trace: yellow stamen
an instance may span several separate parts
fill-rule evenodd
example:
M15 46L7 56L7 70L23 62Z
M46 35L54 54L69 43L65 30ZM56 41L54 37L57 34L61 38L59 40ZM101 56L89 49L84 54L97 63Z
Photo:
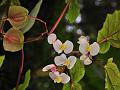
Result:
M55 79L56 82L58 83L62 82L62 78L59 76L58 75Z
M91 48L89 44L88 44L86 48L86 51L90 52Z
M65 60L64 65L66 66L70 65L70 60L66 59L68 60Z
M65 50L67 46L64 44L63 43L60 47L60 48L63 52L64 48Z

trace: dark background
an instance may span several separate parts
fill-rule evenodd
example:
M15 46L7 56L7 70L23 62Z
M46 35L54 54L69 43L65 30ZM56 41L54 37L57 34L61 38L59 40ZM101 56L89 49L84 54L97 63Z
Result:
M71 24L63 17L62 21L59 24L55 31L55 32L60 40L64 41L68 39L75 43L75 50L78 50L78 46L77 41L79 36L84 35L90 37L90 42L96 41L98 31L101 29L106 17L107 13L111 13L115 10L119 10L120 8L120 1L118 0L80 0L80 14L81 20L79 23L75 23ZM21 83L24 81L24 76L26 71L29 69L31 70L31 78L28 89L26 90L62 90L62 84L54 84L52 80L48 77L48 74L42 72L41 70L45 65L53 63L54 56L56 55L51 45L48 44L46 39L43 40L25 44L24 49L25 54L25 58L24 69L22 74ZM113 57L114 57L114 60L118 66L119 68L120 66L120 49L118 49L111 47L111 49L104 55L97 55L96 60L103 65L103 67L102 67L95 63L89 66L85 66L86 70L86 72L84 78L79 82L82 86L83 90L104 90L104 82L105 84L104 77L104 70L103 68L108 58ZM5 54L5 59L4 63L0 69L0 90L10 90L14 87L15 87L18 74L18 72L21 60L21 51L13 53L4 51L2 45L2 41L0 41L0 51L1 55ZM55 23L65 5L65 0L43 0L43 4L42 5L38 16L37 17L43 20L47 23L48 29L50 30ZM31 29L30 31L25 34L25 38L33 37L42 32L44 32L45 28L43 24L37 21L36 21L34 25ZM39 0L20 0L22 6L26 8L30 11L31 11L38 1ZM1 13L4 10L5 6L1 6L0 9ZM65 27L69 26L73 28L69 30ZM7 6L9 1L9 0L8 0L6 4ZM83 33L78 33L76 32L80 31ZM9 26L5 26L6 29Z

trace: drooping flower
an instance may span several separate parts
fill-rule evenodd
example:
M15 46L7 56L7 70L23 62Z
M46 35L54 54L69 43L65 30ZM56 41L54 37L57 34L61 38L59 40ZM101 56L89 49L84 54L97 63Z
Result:
M61 54L60 56L56 56L54 60L55 64L58 66L65 66L69 69L71 69L74 65L76 62L77 58L74 56L70 56L67 58L65 54Z
M81 55L80 60L84 60L83 61L85 65L88 65L92 63L91 58L92 60L92 56L94 56L98 54L100 49L99 44L96 42L94 42L94 43L90 45L89 42L86 37L82 36L79 38L78 44L79 42L80 46L79 44L79 51L84 55Z
M70 77L64 73L61 73L61 74L58 72L53 72L55 73L51 72L50 71L49 75L52 80L54 80L54 83L61 83L65 84L69 82L70 81Z
M53 72L56 72L57 70L55 65L53 64L51 64L46 66L41 70L44 72L51 70L49 71Z
M57 39L56 34L53 33L49 35L48 38L48 42L49 44L53 44L56 40Z
M72 52L73 50L73 43L71 41L67 40L66 39L65 43L63 43L59 40L57 39L53 44L53 46L56 52L58 53L62 53L64 51L65 54L68 54Z

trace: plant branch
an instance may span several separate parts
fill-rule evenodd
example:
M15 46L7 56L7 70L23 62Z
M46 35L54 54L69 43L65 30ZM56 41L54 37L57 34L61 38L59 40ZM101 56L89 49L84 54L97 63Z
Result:
M50 34L54 32L57 26L61 20L67 10L67 9L70 4L72 0L69 0L66 5L58 19L52 28L49 33Z
M18 90L19 84L21 77L23 69L24 63L24 49L22 49L22 57L20 66L19 71L18 77L16 85L16 90Z

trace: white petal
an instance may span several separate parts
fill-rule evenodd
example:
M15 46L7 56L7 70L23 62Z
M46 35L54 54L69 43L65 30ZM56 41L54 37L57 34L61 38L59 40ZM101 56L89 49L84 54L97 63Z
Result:
M78 43L80 44L84 43L87 43L88 42L87 37L83 36L82 35L79 39Z
M79 51L83 54L87 54L88 52L86 49L89 43L83 43L79 45Z
M56 34L53 33L49 35L48 38L48 42L49 44L53 44L56 40L57 39Z
M44 72L48 71L49 70L54 67L56 66L53 64L51 64L46 66L41 70Z
M62 78L62 83L65 84L69 82L70 81L70 77L64 73L60 73L62 74L60 75Z
M85 61L84 59L84 64L86 65L90 65L92 62L88 57Z
M49 75L52 80L55 80L56 76L53 72L50 72Z
M71 56L67 59L70 60L70 65L68 65L68 69L71 69L74 65L76 62L77 58L75 56Z
M56 56L54 59L55 64L58 66L62 66L64 63L66 59L67 59L65 54L61 54L60 56Z
M53 43L53 47L58 54L62 52L62 49L61 51L60 47L62 44L63 43L59 40L57 40Z
M81 55L80 58L80 60L84 60L88 58L86 55Z
M73 43L71 41L67 40L64 44L65 45L66 45L65 51L64 49L65 54L68 54L72 52L73 50Z
M96 42L94 42L94 43L90 45L91 49L90 54L92 56L94 56L98 54L100 50L99 44Z

